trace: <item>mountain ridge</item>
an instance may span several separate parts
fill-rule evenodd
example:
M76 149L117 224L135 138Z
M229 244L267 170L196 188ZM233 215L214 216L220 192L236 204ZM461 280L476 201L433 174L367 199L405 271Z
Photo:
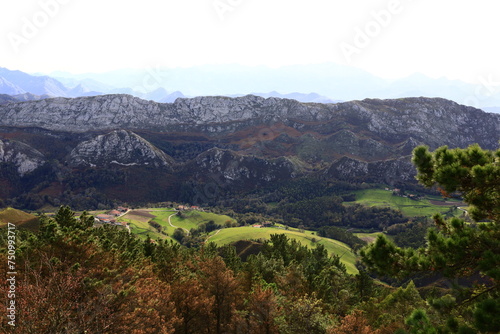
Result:
M387 100L369 99L332 104L304 103L293 100L273 98L264 98L251 95L236 98L216 97L177 98L174 103L160 103L144 100L128 95L105 95L103 96L70 98L56 98L9 104L0 106L0 126L19 127L37 127L49 130L72 132L124 129L135 130L146 129L158 132L200 132L212 136L233 133L242 130L246 127L259 124L270 126L277 123L282 123L296 130L331 133L346 127L354 127L360 132L368 132L386 140L403 140L411 136L434 147L443 144L442 138L446 138L444 144L457 147L476 142L488 148L496 147L500 130L500 115L489 113L440 98L411 98ZM474 129L482 129L483 134Z
M29 202L32 207L44 201L58 203L69 198L78 205L96 202L92 196L100 198L102 203L116 200L135 203L142 201L178 200L214 204L220 199L242 196L260 187L268 187L275 183L292 182L306 178L317 178L326 182L381 183L392 185L400 183L414 183L415 170L409 156L417 145L427 145L434 149L440 146L463 147L476 143L487 149L496 149L500 138L500 116L440 98L369 99L332 104L304 103L293 100L252 96L179 98L174 103L161 103L143 100L129 95L107 95L95 97L57 98L0 105L0 140L23 143L12 148L9 156L21 156L23 152L30 152L43 163L30 170L19 170L19 161L8 158L1 167L0 182L11 196L22 196L27 191L38 200ZM17 169L16 176L9 172Z

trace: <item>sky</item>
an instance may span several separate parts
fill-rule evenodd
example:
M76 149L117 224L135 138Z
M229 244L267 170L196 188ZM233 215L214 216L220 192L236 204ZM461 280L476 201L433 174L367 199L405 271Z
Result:
M500 47L498 43L500 1L496 0L301 0L32 0L14 1L0 0L0 66L32 73L38 72L67 71L72 73L101 72L127 68L186 67L210 64L231 64L280 66L331 62L360 68L384 78L401 78L418 72L434 78L444 77L475 83L482 78L500 81Z

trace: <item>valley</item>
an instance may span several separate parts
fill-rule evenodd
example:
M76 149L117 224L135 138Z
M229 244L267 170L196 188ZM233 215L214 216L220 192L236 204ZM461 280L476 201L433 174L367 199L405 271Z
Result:
M498 63L499 2L431 1L251 1L229 0L191 1L90 1L38 0L34 1L3 1L0 13L3 31L0 71L0 276L4 278L0 295L0 334L500 334L500 73Z
M357 273L356 263L359 259L355 250L345 243L329 237L320 236L317 230L306 230L303 226L298 228L274 222L272 216L263 215L252 223L241 221L226 215L218 214L198 208L193 209L183 204L176 207L163 207L128 209L116 217L116 229L125 229L142 240L150 239L155 241L160 240L176 243L186 243L186 238L197 237L194 241L189 241L189 245L196 247L211 242L218 246L231 245L236 245L240 242L254 242L258 245L267 240L274 234L283 234L309 248L314 248L320 245L324 246L330 255L340 257L340 261L345 265L348 273L353 274ZM436 213L449 214L453 216L463 215L463 211L455 209L450 211L450 207L454 207L464 204L457 200L440 201L438 196L427 196L415 199L403 194L394 194L393 189L376 189L358 190L352 193L356 200L342 203L347 206L357 204L378 207L388 207L402 212L409 220L413 217L425 217L429 218ZM5 225L7 221L15 222L19 227L36 229L36 216L10 208L0 212L0 219ZM372 243L379 234L386 234L381 231L373 231L373 226L370 232L361 232L362 228L355 228L353 235L368 243ZM88 212L96 217L106 216L107 211L98 210ZM244 252L238 255L245 259L248 254ZM178 229L184 231L180 239ZM100 227L104 223L98 223L94 227ZM351 229L344 227L350 235ZM387 237L393 238L393 233Z
M420 187L414 179L416 172L410 160L412 151L417 145L462 147L476 142L487 148L495 147L500 139L500 115L490 114L443 99L411 98L388 100L367 99L360 101L324 104L255 96L178 98L174 103L159 103L125 95L105 95L92 97L46 99L0 105L1 181L0 204L32 211L51 211L61 205L68 205L74 209L100 213L120 205L138 208L120 216L116 221L142 240L150 238L197 246L208 240L220 246L242 240L268 240L273 233L283 233L309 247L323 244L330 254L340 255L351 273L356 272L354 252L344 252L343 247L358 248L364 243L350 233L386 233L403 244L406 238L423 240L423 230L416 227L427 223L435 212L458 217L464 215L463 204L455 200L443 202L439 192ZM167 207L153 209L159 202L184 203L189 207L210 207L215 213ZM332 240L334 234L350 246ZM413 236L398 237L403 230ZM274 225L257 228L266 221Z
M62 286L62 297L51 298L51 303L73 300L69 293L90 304L87 312L71 306L72 313L91 314L100 308L103 289L113 286L109 301L123 309L130 305L138 312L154 312L169 306L168 314L178 314L182 320L201 321L203 325L182 324L191 328L202 328L211 315L225 313L227 326L248 326L245 314L251 314L263 304L272 306L272 321L285 329L311 307L315 310L306 322L322 318L321 333L356 314L367 314L359 319L390 334L394 328L407 328L407 318L422 308L442 323L447 321L430 306L435 296L455 302L460 297L452 287L454 275L466 276L460 283L474 296L477 273L495 276L485 262L496 262L484 245L495 245L496 193L487 188L495 184L494 150L500 140L500 116L438 98L371 99L325 104L253 96L180 98L169 104L146 101L125 94L92 97L48 99L0 104L0 208L0 228L14 221L26 274L30 295L42 300L47 287ZM460 175L472 174L464 178L425 179L422 175L453 159ZM460 245L471 242L485 252L476 256ZM141 315L124 310L121 323L140 319ZM171 319L176 331L182 328L181 320ZM228 300L227 304L213 304L222 295ZM44 268L54 268L54 275L41 274ZM455 262L456 257L474 258L468 262ZM191 310L199 304L209 311ZM426 147L437 152L436 162ZM467 183L477 177L482 182ZM446 266L448 261L461 266Z

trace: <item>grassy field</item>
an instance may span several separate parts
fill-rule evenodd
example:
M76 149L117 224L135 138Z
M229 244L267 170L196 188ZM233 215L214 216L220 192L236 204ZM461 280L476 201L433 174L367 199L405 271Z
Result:
M38 218L35 216L26 212L12 208L7 208L0 211L0 227L5 227L9 222L16 225L17 227L21 227L32 230L37 230L39 225Z
M268 228L257 228L246 226L244 227L228 228L220 230L217 234L213 236L208 240L220 246L238 241L239 240L263 240L270 239L271 234L285 233L290 238L298 241L303 245L313 248L317 244L323 244L329 253L341 256L341 262L345 264L348 272L351 274L355 274L359 271L355 268L356 256L348 246L341 242L331 239L318 237L314 232L308 231L301 232L295 229L287 230L280 228L276 228L272 227ZM317 242L312 242L314 237Z
M174 233L175 229L168 224L168 217L173 214L172 218L175 217L176 212L172 210L168 211L157 211L151 212L150 210L150 213L156 216L153 220L155 222L162 226L163 231L164 231L170 236ZM173 240L175 239L169 238Z
M165 209L161 210L155 209L143 209L132 211L119 219L121 221L129 223L132 234L133 233L144 239L149 235L153 240L158 238L175 240L170 237L176 229L168 223L168 217L172 215L171 222L174 226L189 230L196 227L201 224L213 220L216 224L223 225L227 220L232 222L235 220L225 215L220 215L208 212L196 211L187 211L183 212L183 217L178 216L174 210L170 209ZM160 225L162 229L167 235L158 232L149 222L154 222Z
M146 239L148 235L153 239L167 239L174 240L169 235L173 234L174 229L170 227L167 220L169 215L175 213L175 211L167 209L162 210L143 209L139 210L134 210L119 218L118 221L129 223L131 232L142 239ZM165 231L168 235L157 232L159 231L148 223L153 221L161 225L163 231Z
M454 205L458 206L462 204L461 202L454 200L443 201L442 198L430 196L418 200L414 200L409 198L392 195L392 191L389 191L381 189L368 189L366 190L356 191L356 202L347 202L343 204L349 205L349 203L356 203L368 206L384 206L399 210L405 215L410 217L419 216L431 216L437 213L444 213L449 211L450 207ZM457 216L461 215L462 211L458 210L454 210L453 214Z
M189 211L183 212L183 216L178 216L174 210L166 208L164 209L141 209L131 211L118 219L118 221L129 223L131 233L136 235L142 239L146 239L148 235L153 239L168 239L178 242L170 237L176 229L168 224L168 217L171 216L171 222L175 226L187 229L195 228L199 225L213 220L218 225L225 226L226 222L236 222L231 217L207 212L195 211ZM309 231L301 231L291 228L287 230L282 226L264 228L244 227L224 228L215 233L214 231L209 241L213 242L219 246L232 243L240 240L265 240L270 238L271 234L282 233L308 247L313 248L318 244L322 244L330 254L341 256L341 260L346 266L348 272L354 274L358 272L355 267L356 255L352 252L348 246L341 242L334 240L317 236L315 232ZM0 211L0 227L5 226L9 222L20 224L32 221L37 217L19 210L9 208L4 210ZM166 234L158 232L156 228L149 223L154 222L160 225ZM103 212L92 212L93 214L102 213Z
M189 211L184 213L184 218L177 216L172 217L171 221L174 225L182 227L189 228L188 229L197 227L200 224L210 222L208 221L213 220L216 224L224 226L227 221L234 222L234 219L228 216L224 215L220 215L208 212L196 211Z
M199 225L213 220L216 224L224 226L227 221L234 222L234 219L225 215L218 215L213 213L197 211L189 211L183 212L183 217L178 216L174 211L168 210L161 211L155 210L145 209L140 211L146 213L142 215L133 212L122 217L118 220L130 223L131 232L144 239L149 235L152 239L160 238L169 240L175 229L168 224L168 217L174 214L171 218L171 223L175 226L189 230L195 228ZM308 231L301 232L296 229L286 230L278 227L270 228L238 227L234 228L225 228L213 233L209 240L220 246L241 240L260 239L269 239L271 234L284 233L290 238L297 240L302 244L309 247L313 247L317 244L323 244L329 253L341 256L341 260L346 266L349 273L354 274L358 272L355 266L356 257L347 245L332 239L318 237L314 232ZM169 236L158 233L156 229L149 224L149 221L153 221L162 226L162 230L166 232ZM146 220L146 214L154 216Z
M380 232L374 232L372 233L353 233L355 236L367 242L367 243L371 243L374 242L379 235L384 235L384 233Z

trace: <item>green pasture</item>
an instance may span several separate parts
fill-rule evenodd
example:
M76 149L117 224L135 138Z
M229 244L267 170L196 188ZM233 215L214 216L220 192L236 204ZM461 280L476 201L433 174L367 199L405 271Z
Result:
M437 213L441 213L443 214L449 211L451 206L443 206L432 204L429 200L435 200L442 201L443 199L436 196L422 198L422 199L415 200L405 197L397 196L393 195L391 191L380 189L368 189L355 192L356 196L356 202L347 202L343 204L349 205L351 203L356 203L368 206L384 206L399 210L406 216L410 217L421 216L431 216ZM454 210L452 214L458 216L463 212L459 210ZM455 200L449 200L448 203L456 203L458 206L460 202Z
M332 239L318 237L314 232L308 231L301 232L297 230L288 230L281 228L270 227L268 228L256 228L248 226L243 227L221 229L217 234L212 236L209 241L221 246L226 244L230 244L239 240L263 240L270 239L271 234L277 234L281 233L286 234L289 238L297 240L303 245L312 248L317 244L322 244L330 254L341 256L341 262L345 264L348 272L351 274L355 274L359 271L355 268L356 256L346 244ZM317 241L313 242L313 237Z

